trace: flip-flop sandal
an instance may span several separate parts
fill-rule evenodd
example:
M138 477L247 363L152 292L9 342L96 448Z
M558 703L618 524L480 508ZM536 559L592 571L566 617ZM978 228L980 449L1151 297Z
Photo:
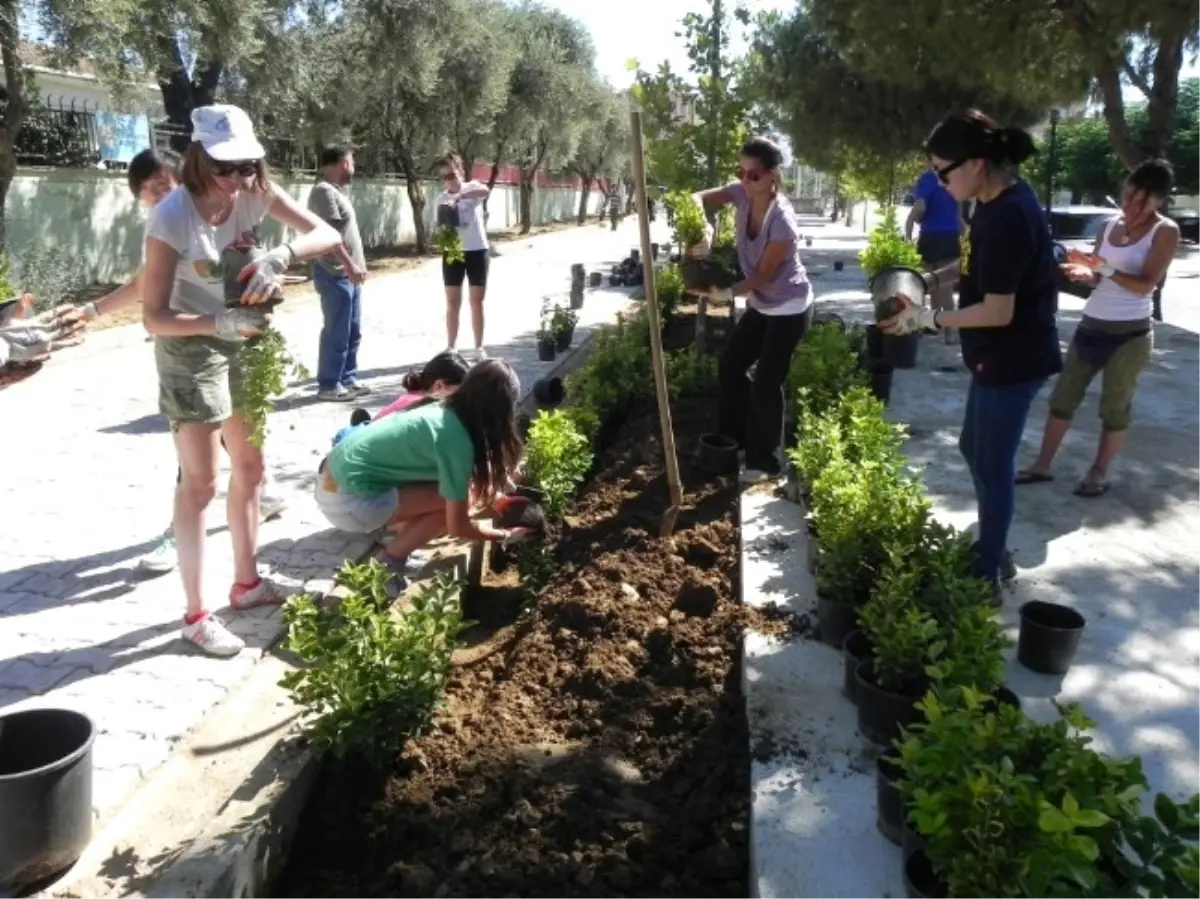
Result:
M1104 496L1110 490L1110 485L1107 481L1099 482L1094 482L1082 481L1077 486L1073 492L1075 496L1085 498L1096 498Z
M1023 485L1043 483L1048 483L1054 481L1054 475L1028 470L1022 470L1017 473L1014 480L1016 485Z

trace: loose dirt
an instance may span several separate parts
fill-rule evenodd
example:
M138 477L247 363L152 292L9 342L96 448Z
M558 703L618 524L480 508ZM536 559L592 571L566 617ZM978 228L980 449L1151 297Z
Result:
M278 894L290 896L745 896L748 882L749 747L740 682L740 639L744 627L787 636L797 623L744 609L738 602L739 539L735 482L704 477L690 459L700 434L715 427L713 396L675 401L673 415L686 496L673 537L657 536L668 500L654 403L637 405L599 460L596 474L570 509L557 541L558 573L533 604L525 603L514 575L491 576L464 601L467 615L479 622L456 659L445 710L432 734L410 742L393 770L382 776L330 763L312 798ZM669 329L668 347L687 346L695 324L686 314ZM710 321L714 348L723 343L729 320L719 315Z

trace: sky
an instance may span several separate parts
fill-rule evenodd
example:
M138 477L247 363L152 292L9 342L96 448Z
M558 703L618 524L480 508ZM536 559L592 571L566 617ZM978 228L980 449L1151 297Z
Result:
M548 0L548 4L579 20L592 35L596 47L598 71L618 90L627 88L633 83L633 73L625 69L629 59L637 59L644 70L654 70L662 60L670 61L673 70L686 73L689 62L681 39L675 36L685 15L702 7L696 0L643 0L639 3L624 4L599 0ZM748 0L747 5L752 13L762 10L792 10L796 5L796 0ZM739 37L732 48L735 54L745 48Z

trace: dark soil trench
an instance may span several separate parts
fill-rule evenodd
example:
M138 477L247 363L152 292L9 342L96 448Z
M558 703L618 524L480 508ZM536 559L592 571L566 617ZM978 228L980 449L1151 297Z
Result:
M311 799L276 896L746 896L748 888L749 747L740 682L740 636L752 617L755 630L786 631L786 623L761 620L739 606L737 496L735 480L705 478L692 462L699 435L715 427L715 396L697 396L672 403L685 497L673 538L657 537L668 498L654 402L637 404L597 462L596 473L576 499L557 540L557 575L525 614L512 575L492 576L463 600L467 616L480 622L459 654L436 730L409 742L390 772L373 775L348 764L327 763ZM667 331L667 349L687 347L694 332L694 317L682 314ZM710 323L710 347L720 349L729 321L718 314Z

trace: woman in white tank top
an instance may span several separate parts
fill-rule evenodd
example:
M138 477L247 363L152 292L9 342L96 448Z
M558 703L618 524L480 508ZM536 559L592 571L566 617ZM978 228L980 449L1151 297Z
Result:
M1093 378L1102 372L1100 411L1102 427L1097 456L1074 492L1081 497L1099 497L1109 491L1108 468L1125 442L1138 378L1151 354L1155 291L1162 282L1179 243L1179 226L1158 211L1172 189L1173 171L1165 160L1147 160L1134 169L1126 180L1122 198L1122 213L1107 223L1097 238L1093 254L1071 253L1063 269L1070 279L1094 286L1072 341L1063 368L1049 401L1050 411L1045 427L1040 453L1032 466L1017 473L1018 485L1052 481L1051 465Z

